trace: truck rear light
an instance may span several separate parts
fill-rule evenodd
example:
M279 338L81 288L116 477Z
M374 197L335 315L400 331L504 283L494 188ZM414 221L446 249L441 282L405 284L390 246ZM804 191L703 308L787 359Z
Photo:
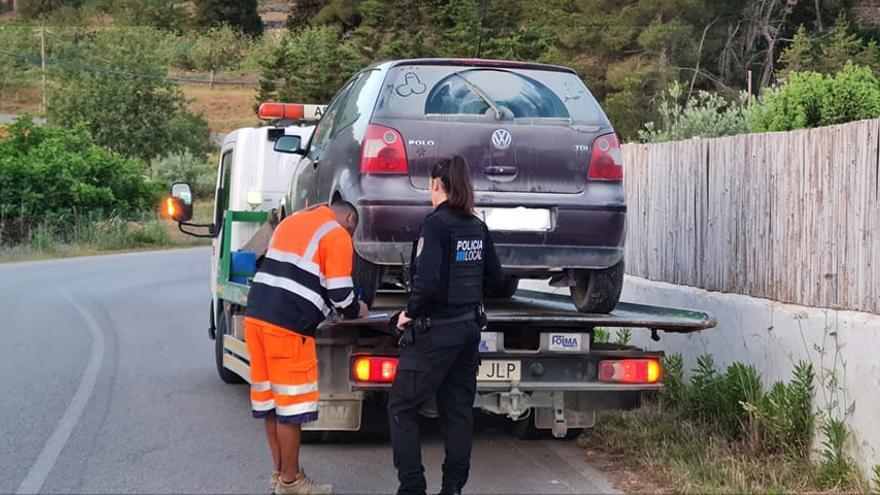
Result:
M367 129L361 151L361 173L370 174L406 174L408 170L407 156L402 136L398 131L392 128L370 123Z
M354 382L369 383L392 383L395 379L398 361L397 357L377 356L356 356L353 362L352 373Z
M634 384L651 384L659 382L662 375L662 369L659 360L653 359L623 359L619 360L608 360L600 361L599 366L599 382Z
M612 133L597 137L593 144L590 163L589 167L588 178L594 180L615 181L619 181L623 179L623 167L622 152L616 134Z

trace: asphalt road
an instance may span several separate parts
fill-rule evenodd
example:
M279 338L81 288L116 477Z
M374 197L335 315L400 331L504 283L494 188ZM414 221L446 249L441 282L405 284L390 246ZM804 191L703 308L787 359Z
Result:
M246 386L225 385L217 378L206 328L209 294L209 249L195 249L106 256L0 265L0 492L155 493L264 493L271 466L260 423L250 418ZM555 441L526 442L511 439L501 429L489 427L477 431L469 493L591 493L611 491L611 481L584 461L582 452L574 443ZM396 488L388 443L345 442L305 446L302 458L305 470L315 479L334 484L338 493L389 493ZM430 491L438 491L442 444L434 433L424 447Z

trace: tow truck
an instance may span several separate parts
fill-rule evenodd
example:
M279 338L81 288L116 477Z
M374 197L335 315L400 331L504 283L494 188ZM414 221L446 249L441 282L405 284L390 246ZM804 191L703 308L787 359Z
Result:
M641 395L662 389L663 351L647 351L634 346L597 342L597 329L627 328L648 330L657 341L661 332L688 333L715 327L715 318L702 311L620 302L610 314L580 314L567 297L520 289L511 299L486 300L487 327L481 336L477 394L474 408L511 419L514 433L521 438L574 438L593 425L598 409L631 409L639 406ZM213 238L209 335L215 345L215 363L220 379L227 383L249 382L249 358L243 334L244 311L248 303L249 284L257 269L260 248L253 247L267 244L273 224L289 213L284 195L298 165L298 156L285 153L285 148L296 148L310 138L314 123L322 114L323 106L265 103L259 109L259 116L275 123L264 127L239 129L226 136L221 147L216 184L214 218L211 224L191 224L193 195L187 183L172 183L170 195L164 199L164 214L177 221L182 232ZM384 413L386 398L397 371L398 335L389 323L392 313L406 305L404 283L379 292L367 318L347 320L332 316L318 328L316 338L319 362L319 420L304 426L306 440L317 441L333 433L380 429L387 424ZM423 408L424 415L436 414L435 408Z

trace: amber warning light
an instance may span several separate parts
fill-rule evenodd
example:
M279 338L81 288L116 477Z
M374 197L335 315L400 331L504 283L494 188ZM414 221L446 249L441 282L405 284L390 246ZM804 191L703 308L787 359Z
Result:
M315 121L320 120L326 108L326 105L303 104L268 102L261 104L258 110L258 115L261 120L311 120Z

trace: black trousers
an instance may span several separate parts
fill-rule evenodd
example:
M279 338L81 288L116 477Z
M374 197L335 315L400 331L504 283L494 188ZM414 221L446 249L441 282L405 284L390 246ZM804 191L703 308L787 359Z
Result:
M418 412L422 405L436 397L441 430L445 443L445 460L442 467L442 493L460 492L468 479L473 432L473 408L476 391L476 376L480 360L479 355L480 328L475 321L434 327L414 336L415 343L401 351L396 377L390 392L388 408L394 464L398 472L399 494L425 494L426 484L421 458L421 441L418 420Z

